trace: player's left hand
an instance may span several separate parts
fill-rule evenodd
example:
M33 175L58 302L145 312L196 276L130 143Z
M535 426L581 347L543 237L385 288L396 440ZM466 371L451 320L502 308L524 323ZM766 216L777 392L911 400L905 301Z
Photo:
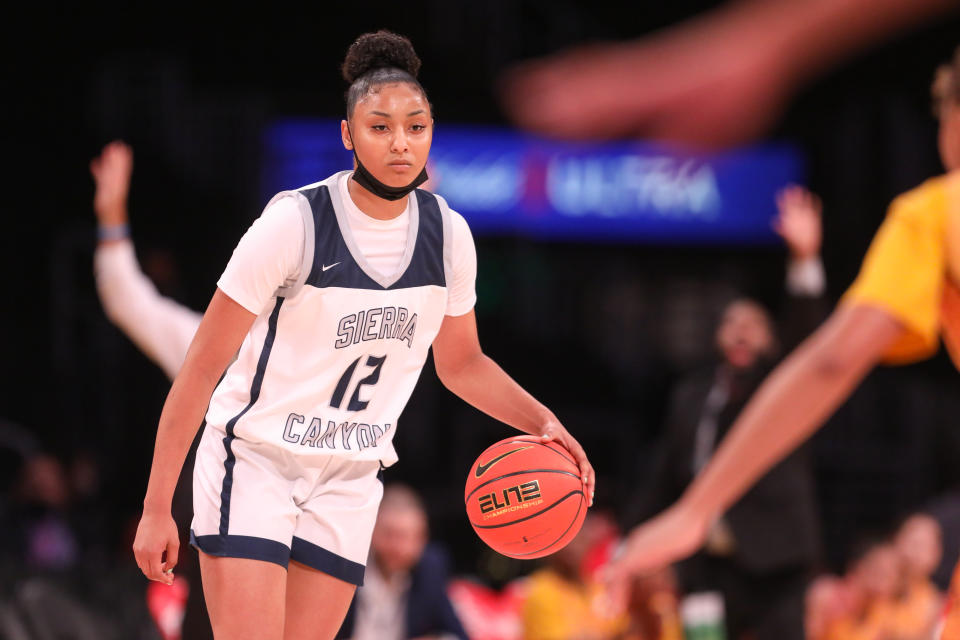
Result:
M556 441L567 449L577 462L580 470L580 476L583 482L589 506L593 505L595 490L595 474L583 448L558 420L551 420L542 428L541 437L542 442Z
M646 523L634 529L629 535L624 545L605 570L603 578L606 584L612 612L625 612L632 576L659 570L693 553L702 546L709 528L710 520L697 510L681 502Z

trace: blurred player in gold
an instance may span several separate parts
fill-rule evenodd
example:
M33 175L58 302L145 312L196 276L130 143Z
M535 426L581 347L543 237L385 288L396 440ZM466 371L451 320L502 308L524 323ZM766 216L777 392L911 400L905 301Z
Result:
M951 62L938 69L932 91L940 123L939 150L948 173L930 180L895 199L864 260L861 273L830 318L768 377L738 418L722 445L677 503L656 518L634 530L617 562L611 566L608 577L616 591L622 593L630 575L669 564L694 552L701 545L712 522L721 516L762 474L816 431L876 365L905 363L928 357L937 351L940 335L960 368L960 107L960 48ZM960 640L960 578L955 576L943 640Z

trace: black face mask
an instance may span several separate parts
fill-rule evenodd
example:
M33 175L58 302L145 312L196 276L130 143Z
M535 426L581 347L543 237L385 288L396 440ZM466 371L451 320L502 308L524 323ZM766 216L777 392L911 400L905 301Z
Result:
M425 167L415 179L407 185L399 187L392 187L383 183L375 178L362 164L357 156L356 152L354 152L355 159L357 167L353 174L352 178L365 189L377 196L386 200L393 201L401 199L428 180L427 172Z

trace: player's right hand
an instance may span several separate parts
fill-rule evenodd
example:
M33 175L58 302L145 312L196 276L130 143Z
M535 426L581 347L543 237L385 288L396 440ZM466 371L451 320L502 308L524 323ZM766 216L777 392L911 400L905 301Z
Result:
M131 147L120 141L114 141L105 146L100 155L91 161L90 170L96 184L93 206L98 219L99 224L106 226L125 224L127 220L127 201L133 164L133 153Z
M556 441L569 451L576 461L580 471L580 475L588 501L588 507L592 507L595 495L595 482L596 478L594 470L583 448L558 420L553 419L544 425L541 435L541 442Z
M774 231L783 238L793 258L799 260L804 260L819 255L822 242L822 203L818 196L801 186L791 185L778 192L776 200L778 215L773 224Z
M179 537L177 527L170 513L145 510L139 523L133 547L137 565L148 579L158 581L170 585L174 582L173 569L177 564L179 548Z
M704 543L710 523L708 518L695 509L679 502L656 517L634 529L629 535L622 548L607 567L603 576L612 610L617 613L625 611L631 581L634 576L659 570L694 553Z

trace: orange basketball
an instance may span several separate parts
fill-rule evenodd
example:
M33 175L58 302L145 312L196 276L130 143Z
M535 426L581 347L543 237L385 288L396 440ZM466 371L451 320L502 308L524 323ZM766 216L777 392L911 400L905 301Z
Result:
M482 453L469 471L465 489L465 501L468 518L475 531L486 544L503 555L523 559L543 557L563 548L580 530L586 514L588 504L577 464L569 452L560 444L554 442L542 443L537 436L517 436L497 442Z

